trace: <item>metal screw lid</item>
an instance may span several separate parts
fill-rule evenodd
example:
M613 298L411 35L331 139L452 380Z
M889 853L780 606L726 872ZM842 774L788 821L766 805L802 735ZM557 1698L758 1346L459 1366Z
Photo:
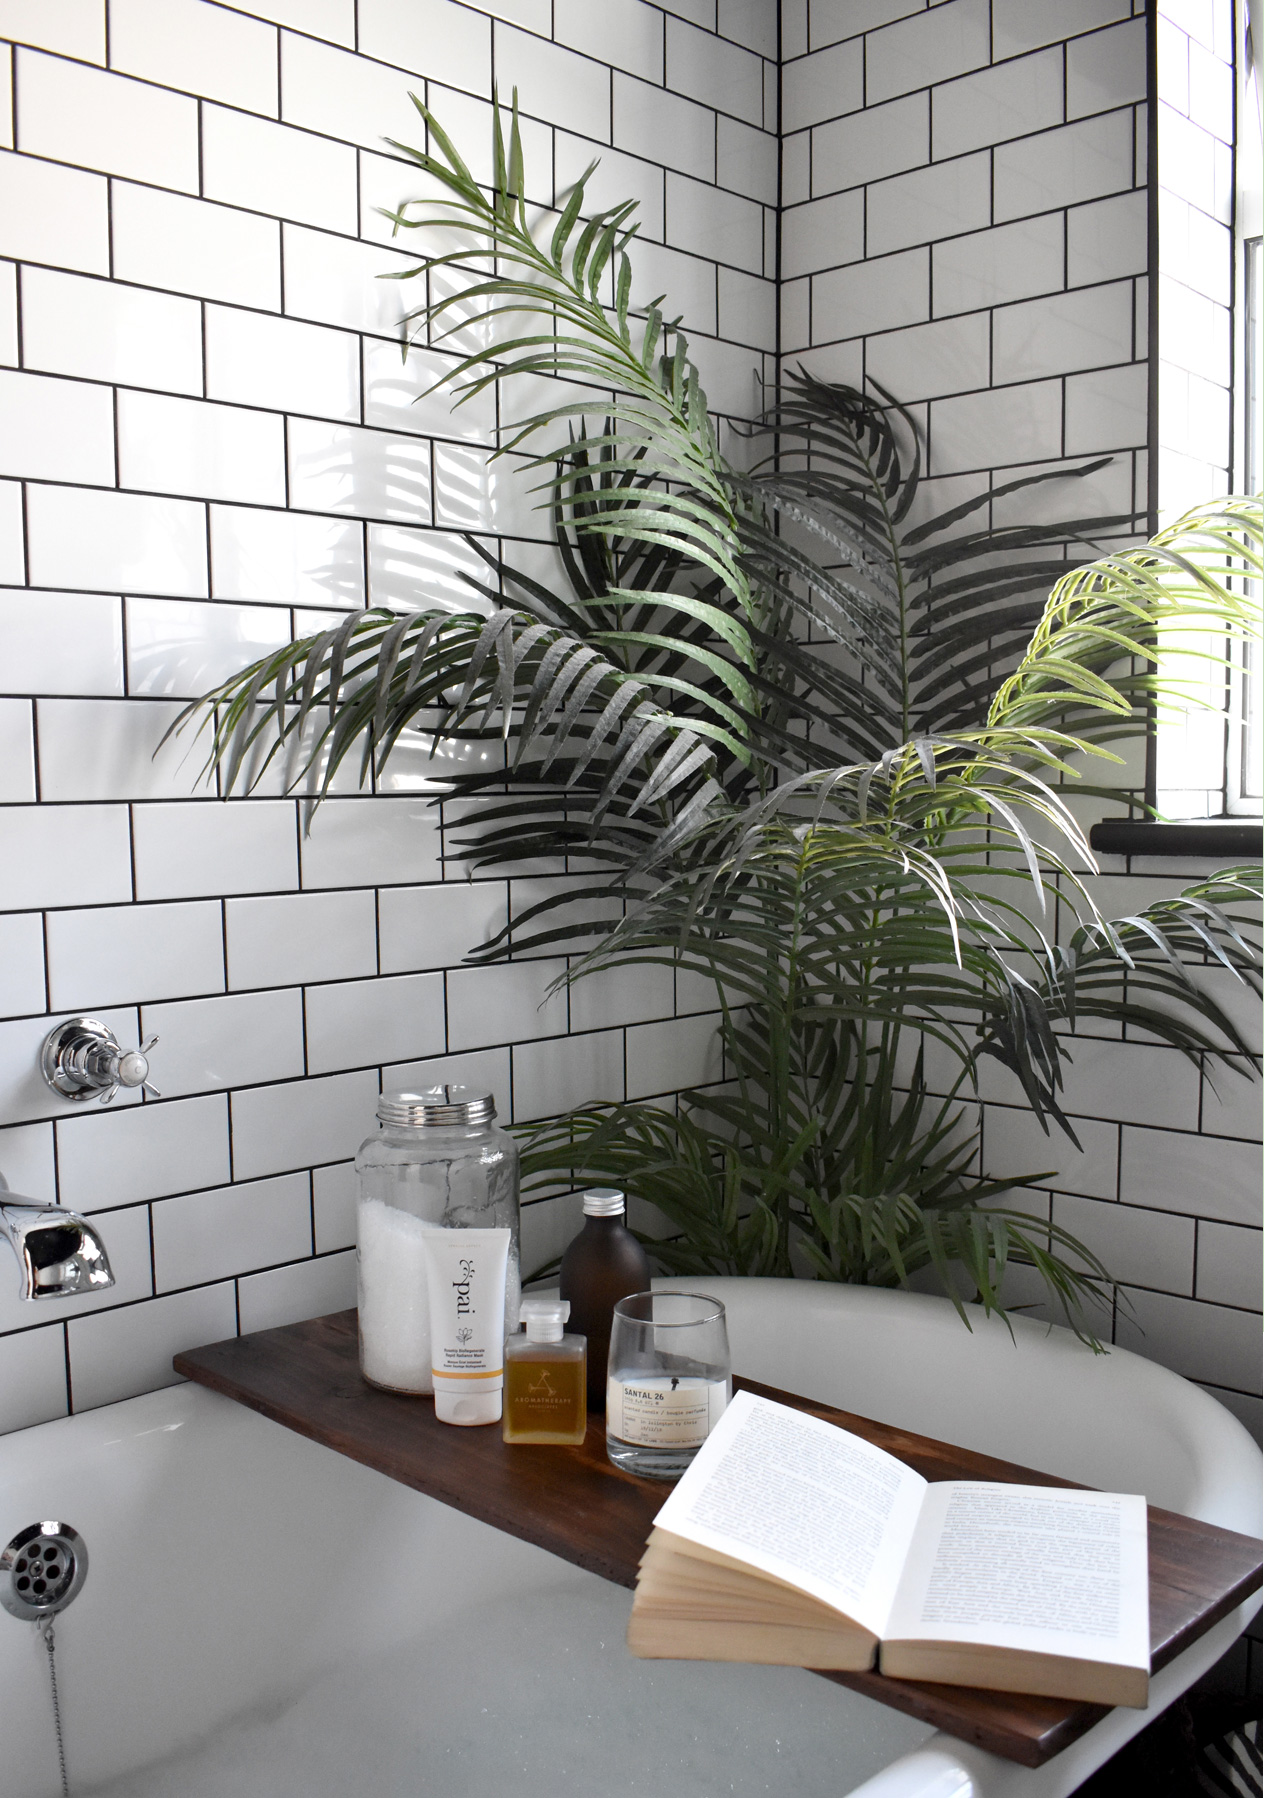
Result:
M625 1210L625 1196L621 1190L599 1187L586 1190L583 1196L583 1215L595 1217L618 1217L623 1215Z
M427 1127L446 1127L475 1125L489 1122L496 1117L494 1094L484 1089L458 1084L444 1084L419 1092L393 1092L380 1094L375 1112L378 1120L386 1124Z

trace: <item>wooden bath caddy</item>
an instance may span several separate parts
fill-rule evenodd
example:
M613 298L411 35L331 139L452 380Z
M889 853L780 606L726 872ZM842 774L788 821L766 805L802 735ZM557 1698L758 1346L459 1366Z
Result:
M389 1394L367 1385L358 1369L356 1313L352 1310L179 1353L173 1362L176 1371L422 1493L630 1589L651 1524L669 1488L614 1469L606 1457L603 1421L591 1416L586 1441L578 1448L506 1446L495 1427L459 1429L436 1422L432 1402ZM1149 1533L1152 1670L1157 1672L1261 1585L1260 1542L1150 1506ZM1026 1767L1040 1766L1106 1715L1104 1706L886 1678L878 1672L821 1674ZM739 1379L735 1384L841 1425L901 1458L929 1480L970 1479L1064 1486L1072 1483Z

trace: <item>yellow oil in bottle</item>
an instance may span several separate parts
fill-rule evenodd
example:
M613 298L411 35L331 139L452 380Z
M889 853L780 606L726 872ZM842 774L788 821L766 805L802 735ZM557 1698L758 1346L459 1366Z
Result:
M522 1315L528 1332L508 1337L504 1349L503 1440L515 1444L579 1445L585 1438L587 1421L586 1353L584 1337L563 1334L562 1327L570 1307L563 1300L523 1300Z

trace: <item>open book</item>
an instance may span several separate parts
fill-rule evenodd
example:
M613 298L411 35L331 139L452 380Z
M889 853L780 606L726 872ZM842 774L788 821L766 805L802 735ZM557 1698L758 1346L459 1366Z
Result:
M1146 1502L1144 1497L1051 1487L957 1481L932 1484L893 1456L840 1427L746 1392L739 1393L657 1516L641 1565L627 1640L632 1653L642 1657L757 1662L857 1672L879 1663L887 1675L1142 1708L1147 1702L1150 1663Z

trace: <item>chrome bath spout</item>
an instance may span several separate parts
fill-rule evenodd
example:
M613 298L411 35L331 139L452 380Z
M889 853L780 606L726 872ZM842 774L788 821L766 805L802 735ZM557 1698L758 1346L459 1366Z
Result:
M29 1300L66 1296L105 1289L115 1284L105 1247L93 1224L75 1212L10 1194L6 1179L0 1174L0 1230L13 1248L20 1271L19 1298Z

